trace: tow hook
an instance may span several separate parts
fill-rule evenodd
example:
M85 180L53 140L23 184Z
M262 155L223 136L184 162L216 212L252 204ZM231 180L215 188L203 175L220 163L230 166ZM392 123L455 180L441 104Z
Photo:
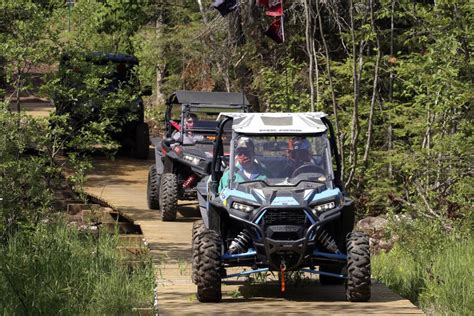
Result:
M285 275L286 265L284 260L283 259L280 265L280 273L281 277L280 279L281 287L281 291L282 293L285 292L286 288L285 287Z

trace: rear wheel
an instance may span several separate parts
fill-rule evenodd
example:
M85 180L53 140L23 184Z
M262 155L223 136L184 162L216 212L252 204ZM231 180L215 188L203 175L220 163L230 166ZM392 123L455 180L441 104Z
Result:
M177 209L178 184L176 175L171 173L166 173L161 176L161 180L159 194L159 201L161 213L161 217L162 221L172 221L176 219Z
M334 277L320 274L319 277L320 283L323 285L339 285L344 284L345 280L346 279ZM342 271L344 267L344 266L339 264L337 265L321 265L319 268L320 271L332 273L337 274L342 274Z
M197 270L197 262L199 258L199 254L198 250L196 246L197 242L196 241L198 235L205 230L205 226L203 220L198 220L193 223L192 234L192 283L197 284L198 277L196 276L198 275Z
M201 302L218 302L222 299L221 286L221 263L220 259L221 253L221 243L219 235L214 231L205 229L196 236L196 246L198 253L197 258L193 258L193 263L196 267L197 277L197 299Z
M368 236L360 232L353 232L347 235L347 268L348 272L346 288L346 297L348 301L355 302L364 302L369 300L371 295L371 291L370 287L371 283L371 268L369 246L369 241Z
M158 210L160 207L159 201L160 185L161 178L158 174L156 170L156 166L152 165L149 169L147 187L147 200L148 208L151 209Z

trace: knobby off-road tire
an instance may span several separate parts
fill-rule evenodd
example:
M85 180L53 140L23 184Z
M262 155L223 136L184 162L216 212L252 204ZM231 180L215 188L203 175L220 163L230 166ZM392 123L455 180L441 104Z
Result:
M347 269L348 273L346 287L346 297L348 301L355 302L365 302L369 300L371 295L371 268L368 236L360 232L353 232L348 234L347 239Z
M196 240L198 235L206 229L203 220L198 220L193 223L192 232L192 282L197 285L198 280L197 263L199 259L199 253L196 246L197 242Z
M198 254L198 258L193 258L193 265L196 265L197 279L197 299L201 302L218 302L222 299L221 286L221 243L219 235L214 231L205 229L205 230L198 234L195 241Z
M161 213L161 217L162 221L173 221L176 219L177 209L178 186L177 177L175 174L170 173L166 173L161 176L161 180L159 194L159 201Z
M323 285L340 285L344 284L345 280L346 279L340 278L338 278L320 274L319 277L320 283ZM338 274L342 274L342 269L343 271L344 266L340 265L321 265L319 269L321 271Z
M148 175L147 190L147 200L148 208L151 209L156 210L160 209L159 197L160 191L160 184L161 178L158 174L156 170L156 166L152 165L149 169Z

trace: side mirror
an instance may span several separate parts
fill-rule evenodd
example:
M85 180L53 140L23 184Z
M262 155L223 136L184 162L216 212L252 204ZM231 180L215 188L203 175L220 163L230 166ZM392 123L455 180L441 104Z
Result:
M142 90L141 95L146 96L151 96L152 94L152 87L150 86L145 86Z

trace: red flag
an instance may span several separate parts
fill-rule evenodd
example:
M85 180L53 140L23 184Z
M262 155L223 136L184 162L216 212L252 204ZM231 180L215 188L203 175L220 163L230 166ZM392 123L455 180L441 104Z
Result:
M283 9L282 0L267 0L267 9L265 13L268 16L278 17L283 15Z
M280 43L284 42L284 37L283 20L283 16L281 16L281 18L273 21L265 32L265 34L275 41L275 42Z

